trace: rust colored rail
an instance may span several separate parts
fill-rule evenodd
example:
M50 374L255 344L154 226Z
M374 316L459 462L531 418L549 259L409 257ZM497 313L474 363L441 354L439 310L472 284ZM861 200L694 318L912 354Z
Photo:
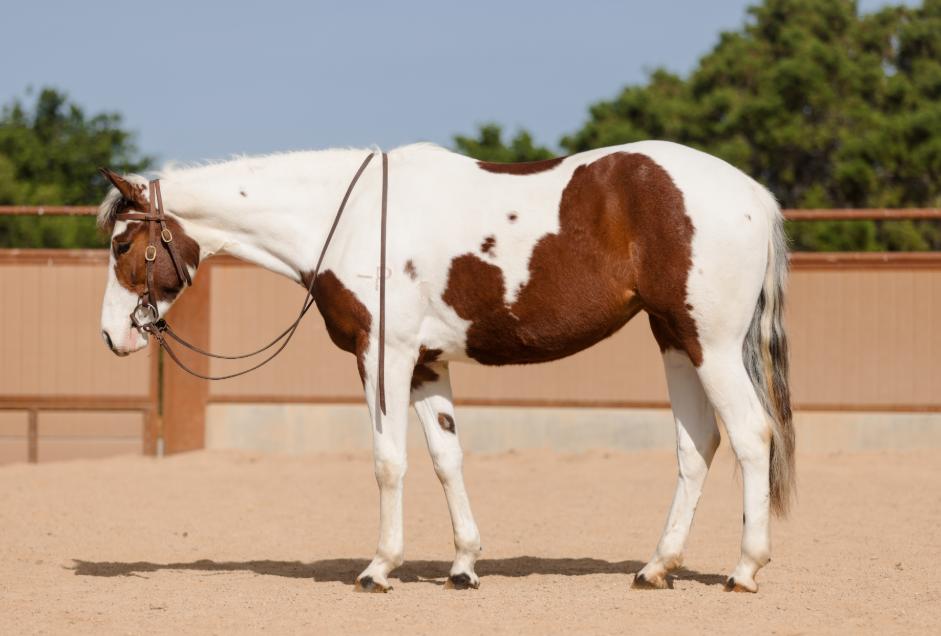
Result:
M0 411L7 410L24 410L53 411L57 410L78 411L138 411L145 412L155 408L151 398L145 395L138 397L116 396L71 396L49 395L0 395Z
M941 208L909 208L887 209L883 208L863 209L835 209L787 209L782 211L786 219L794 221L866 220L941 220ZM0 216L93 216L97 214L97 206L46 206L0 205Z
M871 220L941 220L941 209L935 208L902 208L898 209L794 209L782 210L785 218L791 221L820 221Z
M583 399L496 398L492 399L478 398L455 398L455 404L461 406L491 407L552 408L574 408L643 409L670 409L670 403L666 401L614 400ZM332 396L243 394L211 395L208 402L217 404L362 404L362 396L336 395ZM906 404L882 403L852 404L797 402L794 406L795 410L808 411L839 412L922 412L926 413L941 412L941 404Z
M878 269L941 269L941 252L795 252L791 254L791 267L797 270L843 268ZM62 265L69 264L102 266L107 264L109 259L108 251L104 249L0 249L0 265ZM222 255L207 261L205 265L228 267L244 267L253 265L230 256Z
M97 206L36 206L14 205L2 205L0 208L0 216L95 216L97 213Z

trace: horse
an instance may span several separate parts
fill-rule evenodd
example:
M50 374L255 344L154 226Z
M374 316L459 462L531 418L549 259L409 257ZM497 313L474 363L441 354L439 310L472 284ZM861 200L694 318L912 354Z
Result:
M508 164L478 161L430 144L404 145L366 166L369 150L342 149L284 153L190 166L169 166L159 176L171 242L153 240L143 216L152 205L144 177L104 172L113 186L99 208L99 223L112 238L101 322L103 340L114 353L125 356L146 346L148 333L128 317L148 297L156 314L165 314L202 262L216 254L234 255L309 287L333 343L354 355L371 418L375 473L380 495L380 536L375 556L354 582L357 591L387 592L390 573L404 561L402 504L408 406L415 405L451 516L456 552L446 585L458 589L479 587L475 564L482 549L466 489L448 367L454 361L494 365L541 363L571 355L606 338L643 310L662 354L675 426L679 476L663 533L650 560L633 578L634 588L668 588L668 573L682 564L684 548L706 476L720 439L716 416L722 420L742 473L744 510L740 559L725 584L728 591L757 592L756 572L770 560L770 516L786 514L794 489L794 436L789 399L787 341L782 319L788 262L780 208L767 189L725 161L680 144L644 140L541 161ZM345 214L331 231L332 213L348 188ZM387 287L381 306L375 284L381 276ZM314 265L329 236L333 237L318 269Z

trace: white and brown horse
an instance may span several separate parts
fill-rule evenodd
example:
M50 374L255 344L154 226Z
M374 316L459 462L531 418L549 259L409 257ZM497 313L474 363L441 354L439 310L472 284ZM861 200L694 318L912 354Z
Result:
M716 413L722 419L743 473L745 517L740 561L728 580L728 589L757 591L755 574L770 558L769 512L785 512L792 492L794 439L787 386L787 348L781 322L786 253L779 208L765 188L723 161L678 144L649 141L591 151L564 158L517 165L479 162L431 145L406 146L389 153L385 374L386 415L377 406L379 216L382 162L372 161L355 187L315 283L315 299L334 344L355 354L373 421L375 472L380 492L380 538L375 558L356 580L358 590L388 591L390 572L404 561L402 492L406 463L407 408L413 403L421 420L434 466L443 485L453 525L456 556L449 576L450 587L476 587L480 540L465 488L449 376L452 360L495 365L544 362L570 355L610 336L641 310L646 312L663 356L676 427L679 478L666 526L652 559L635 577L635 587L665 587L669 570L678 567L703 484L719 440ZM341 198L368 151L336 150L280 154L162 172L163 198L179 254L192 275L201 261L215 254L229 253L305 284L309 279ZM147 337L132 326L129 315L145 290L144 253L148 245L146 222L116 219L121 212L149 209L142 177L110 175L114 187L100 208L100 223L113 234L109 278L102 311L103 338L116 354L141 350ZM163 315L184 286L163 243L154 264L154 299Z

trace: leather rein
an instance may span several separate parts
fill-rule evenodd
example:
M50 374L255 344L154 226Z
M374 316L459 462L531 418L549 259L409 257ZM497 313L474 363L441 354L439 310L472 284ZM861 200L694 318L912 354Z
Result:
M135 211L118 213L115 220L139 221L148 223L148 243L144 255L146 271L146 287L130 317L133 326L142 333L153 335L160 346L179 367L193 376L207 380L223 380L244 375L269 363L282 352L295 333L305 315L315 303L316 281L327 251L349 199L358 181L376 153L372 152L364 160L353 177L340 203L330 230L325 240L298 316L289 326L270 342L253 352L237 355L226 355L211 353L188 342L174 332L166 320L159 315L154 280L154 269L157 256L157 226L160 226L159 239L166 248L183 288L192 285L191 277L176 247L171 230L167 226L167 219L162 200L159 179L149 181L149 211L145 213ZM382 190L381 207L379 301L380 305L378 367L377 378L380 410L386 414L384 384L386 243L387 194L388 190L388 154L382 152ZM168 342L167 337L193 352L211 358L233 360L253 357L280 344L267 358L248 368L231 374L212 376L199 373L183 363Z

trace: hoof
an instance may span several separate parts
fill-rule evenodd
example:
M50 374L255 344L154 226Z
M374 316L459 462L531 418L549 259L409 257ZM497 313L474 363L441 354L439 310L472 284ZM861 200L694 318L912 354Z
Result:
M472 579L471 576L465 573L458 574L449 576L445 584L446 589L462 590L469 589L478 589L479 585L479 580Z
M745 584L737 581L734 577L730 577L726 582L724 588L725 592L750 593L757 593L758 589L756 584L752 583L753 589Z
M356 580L354 587L354 591L364 593L386 593L392 590L392 586L388 586L375 582L369 575Z
M672 585L670 580L666 576L654 579L649 578L642 573L635 574L635 576L631 586L634 589L644 590L665 589L672 589Z

